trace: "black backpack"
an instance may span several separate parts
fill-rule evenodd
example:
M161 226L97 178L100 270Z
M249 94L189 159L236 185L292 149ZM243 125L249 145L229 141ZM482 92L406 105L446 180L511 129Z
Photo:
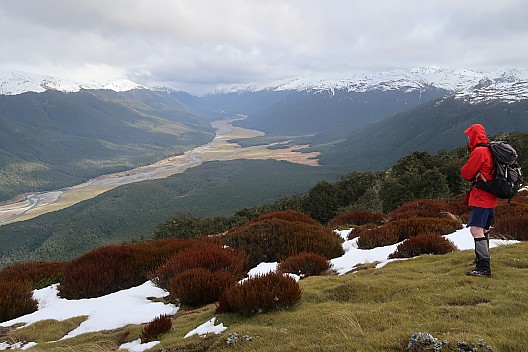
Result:
M521 168L517 161L518 154L511 145L503 141L493 141L489 144L480 144L477 146L484 146L490 148L494 159L494 163L490 177L495 170L495 178L490 181L479 180L475 183L475 187L486 191L495 195L500 198L509 200L516 195L523 181ZM488 178L488 176L483 174L484 178Z

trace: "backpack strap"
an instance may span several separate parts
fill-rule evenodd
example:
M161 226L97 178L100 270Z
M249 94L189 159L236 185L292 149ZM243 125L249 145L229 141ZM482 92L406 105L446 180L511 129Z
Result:
M475 145L475 149L477 147L487 147L491 149L491 147L490 143L479 143Z
M491 151L491 143L479 143L474 147L486 147L490 149ZM491 169L489 175L492 176L493 176L495 169L496 171L495 161L496 160L494 160L492 168ZM482 173L479 172L476 176L477 177L480 175L485 183L486 182L487 182L486 178L484 177ZM495 159L493 153L492 154L492 158Z

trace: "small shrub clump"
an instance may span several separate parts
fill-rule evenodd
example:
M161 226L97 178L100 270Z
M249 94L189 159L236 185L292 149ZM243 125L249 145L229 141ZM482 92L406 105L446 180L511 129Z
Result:
M171 239L140 243L101 247L90 252L70 262L64 271L64 277L59 288L61 297L70 299L93 298L133 287L141 284L148 280L148 273L158 267L174 254L193 247L211 245L215 242L218 246L218 240L210 239L203 240Z
M291 256L280 262L278 269L280 272L287 273L291 273L299 275L303 277L314 276L320 275L331 267L329 260L319 254L307 252L304 252L299 254Z
M32 283L33 289L40 289L61 281L63 277L63 273L69 263L63 262L50 262L41 261L37 262L18 263L0 270L0 281L27 281Z
M36 311L38 307L38 303L32 296L32 284L28 281L0 281L0 322L4 322Z
M291 309L301 300L302 290L300 286L293 278L279 273L271 272L263 275L258 275L231 287L224 291L219 301L216 312L221 313L232 312L241 314L247 316L269 311Z
M408 202L403 204L395 210L389 213L388 217L395 220L410 218L418 218L422 217L427 218L432 218L443 217L446 212L459 215L469 212L466 204L461 201L455 202L448 202L441 200L436 200L424 199Z
M155 340L161 335L171 330L172 324L172 320L170 316L166 315L162 315L157 317L146 325L142 330L140 338L142 343L150 342Z
M310 225L319 226L323 226L319 222L304 213L298 211L290 210L283 211L278 211L264 214L259 216L250 222L259 222L274 219L278 219L290 222L302 222Z
M337 215L337 216L330 220L328 226L333 229L337 228L340 226L349 226L349 227L365 225L370 224L374 224L381 225L385 221L386 215L380 213L364 211L354 211L349 213Z
M279 219L270 219L262 221L250 223L231 230L222 238L223 243L228 246L241 249L247 254L249 259L247 269L251 268L262 262L278 262L290 256L303 252L311 252L319 254L329 259L343 255L342 238L329 229L325 228L320 225L312 225L301 222L290 222Z
M168 291L173 298L178 299L180 303L186 304L190 306L198 306L213 303L218 301L220 296L228 287L233 286L236 282L236 277L227 272L217 271L213 272L207 269L201 268L194 268L177 275L170 279L168 285Z
M515 216L507 215L501 217L497 217L495 222L491 230L491 235L499 235L504 238L522 241L528 241L528 215Z
M110 246L97 249L86 254L72 261L64 273L64 278L59 287L60 294L63 298L72 299L91 298L101 296L138 285L144 282L141 269L134 265L134 258L130 249L124 246Z
M383 246L391 245L409 238L433 232L443 235L449 234L457 230L462 228L462 224L458 220L448 217L442 218L410 218L393 221L377 228L362 232L358 242L358 247L362 249L370 249Z
M425 254L444 254L454 252L457 248L453 243L444 237L435 233L428 234L412 237L399 244L395 252L389 255L389 259L396 258L410 258Z
M162 265L148 275L156 286L168 290L170 279L179 274L191 269L200 268L206 269L210 271L221 271L229 273L236 277L240 277L244 270L247 259L243 251L234 249L217 246L194 246L181 251L175 254L171 257Z

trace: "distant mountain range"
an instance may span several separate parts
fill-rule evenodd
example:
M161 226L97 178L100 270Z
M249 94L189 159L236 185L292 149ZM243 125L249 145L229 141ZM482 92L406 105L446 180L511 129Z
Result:
M206 95L223 95L231 93L240 93L271 91L289 91L326 93L332 95L339 91L362 93L372 91L385 91L396 90L408 92L415 91L421 91L433 88L457 94L457 98L462 99L473 96L473 101L478 96L487 96L487 100L497 99L512 100L526 99L528 92L528 69L505 69L486 72L482 71L463 69L445 69L437 67L423 67L409 70L398 70L361 75L353 74L314 75L310 76L290 78L278 81L255 83L231 86L221 86ZM14 95L26 92L42 92L48 90L55 90L63 92L77 92L82 89L107 89L119 92L137 89L146 89L169 93L180 92L168 87L147 87L125 79L103 82L78 82L66 79L43 75L32 74L18 70L13 70L5 72L0 72L0 95Z
M93 82L89 83L72 81L72 80L43 75L32 74L18 70L12 70L7 72L0 72L0 95L15 95L30 92L40 93L49 90L53 90L63 92L77 92L83 89L107 89L119 92L146 88L138 84L128 80L120 80L104 82Z
M499 132L528 130L528 69L511 69L486 72L462 69L447 69L429 67L410 70L398 70L367 75L310 76L271 82L218 88L205 96L196 96L164 87L147 87L128 81L82 83L64 79L15 71L0 73L0 200L15 194L67 185L101 173L121 170L210 140L213 134L208 121L230 114L239 113L249 115L245 120L237 122L239 126L261 130L277 140L292 140L309 144L311 149L321 152L320 163L324 165L338 165L344 169L380 169L391 165L401 157L414 150L435 151L454 148L465 143L464 128L473 122L483 123L491 135Z

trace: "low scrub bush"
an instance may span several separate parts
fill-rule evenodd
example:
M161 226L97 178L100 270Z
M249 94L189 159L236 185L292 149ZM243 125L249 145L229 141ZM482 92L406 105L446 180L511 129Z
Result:
M290 222L279 219L270 219L264 221L256 222L232 229L222 238L223 243L227 246L242 249L249 257L248 268L251 268L262 262L278 262L292 255L298 254L302 252L311 252L319 254L328 259L334 258L343 255L342 238L329 229L320 226L312 225L300 222Z
M332 219L330 221L328 225L330 228L334 229L340 226L348 226L352 227L355 226L359 226L369 224L374 224L381 225L384 221L387 215L380 213L364 211L354 211L352 212L338 215Z
M304 252L297 255L294 255L287 258L280 263L278 268L280 272L287 273L291 273L306 277L311 276L315 276L320 275L331 267L329 260L319 254L307 252Z
M302 294L302 290L299 284L292 278L279 273L271 272L264 275L258 275L225 290L220 299L217 309L217 313L233 312L248 316L258 313L267 312L274 310L280 310L291 309L300 301Z
M363 230L359 233L359 237L357 241L358 248L363 249L370 249L394 244L399 241L400 234L400 230L397 224L393 222L385 224L381 227L375 227L377 228Z
M235 276L228 272L216 271L212 271L202 268L194 268L177 275L170 279L168 283L168 291L173 298L178 299L180 303L192 306L198 306L213 303L218 301L220 296L226 288L233 286L236 282Z
M448 202L441 200L433 200L425 199L423 200L419 200L408 202L403 204L395 210L389 213L388 217L395 220L401 219L425 217L430 218L443 217L446 212L456 215L467 213L469 208L462 201L454 202Z
M142 343L145 343L157 340L158 336L163 334L169 332L172 327L172 320L170 316L166 315L162 315L157 317L146 325L142 330L140 338Z
M406 240L397 246L397 248L395 252L389 255L389 259L396 258L410 258L424 254L446 254L454 251L458 248L453 243L444 237L435 233L431 233L413 237Z
M0 281L0 322L4 322L36 311L38 307L38 303L32 296L32 284L28 281Z
M65 298L74 299L97 297L139 285L148 280L148 273L161 265L168 257L188 248L205 244L196 240L172 239L140 243L101 247L90 252L74 260L69 264L64 272L64 277L59 287L60 295ZM212 239L206 243L212 243Z
M259 216L255 219L250 222L259 222L272 219L277 219L284 220L290 222L301 222L312 225L317 226L323 226L319 222L304 213L298 211L290 210L283 211L278 211L264 214Z
M491 229L490 233L495 236L499 235L504 238L522 241L528 241L528 215L514 216L516 215L505 215L503 216L497 217L492 228Z
M495 214L496 218L500 218L504 216L523 216L528 215L528 204L512 201L509 203L501 201L495 209Z
M142 269L143 277L147 279L147 274L154 270L175 254L188 249L196 247L216 246L220 243L218 239L214 238L204 237L205 238L191 239L170 239L126 245L131 249L132 254L136 266Z
M48 262L41 261L37 262L18 263L0 270L0 281L26 281L31 282L33 289L39 289L61 281L63 276L63 273L69 263L63 262Z
M59 287L60 294L63 298L72 299L91 298L101 296L138 285L144 282L140 271L134 264L134 258L129 247L123 246L109 246L97 249L86 254L71 262L71 264L64 273L64 278Z
M377 228L362 232L358 241L358 248L367 249L394 244L409 238L433 232L443 235L449 234L463 227L460 221L450 217L442 218L411 218L396 220Z
M378 228L381 225L373 224L364 224L366 225L357 226L351 229L351 230L347 237L347 240L351 240L362 235L362 233L370 231L370 230Z
M222 247L218 245L216 246L194 246L181 251L172 256L162 265L148 275L155 285L168 291L169 287L169 280L175 276L191 269L200 268L206 269L212 271L220 271L227 272L238 278L244 271L247 258L244 252L236 249Z

